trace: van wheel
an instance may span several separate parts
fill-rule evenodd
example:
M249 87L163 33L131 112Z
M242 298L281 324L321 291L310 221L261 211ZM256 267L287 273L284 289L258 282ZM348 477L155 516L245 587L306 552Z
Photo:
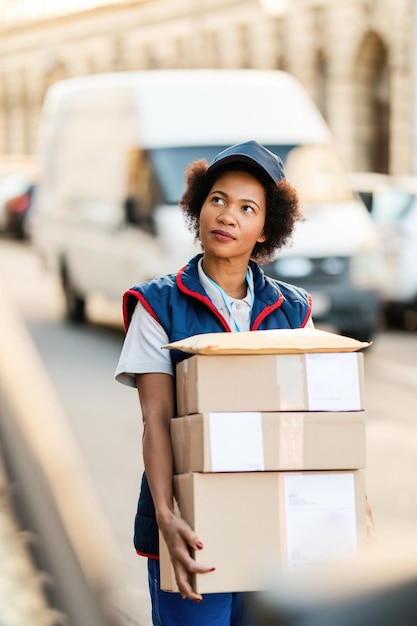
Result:
M404 307L395 303L391 303L386 306L384 312L386 325L390 329L404 329Z
M417 306L412 307L406 307L404 312L403 319L403 326L405 330L410 331L417 331Z
M70 278L67 271L63 271L62 276L62 281L65 300L66 318L72 322L81 323L85 321L86 317L85 299L81 295L77 293L71 282Z

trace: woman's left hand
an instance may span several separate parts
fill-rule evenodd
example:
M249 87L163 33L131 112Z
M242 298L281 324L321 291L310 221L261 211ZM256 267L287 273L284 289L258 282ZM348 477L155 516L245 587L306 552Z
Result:
M366 498L365 502L366 518L366 528L367 532L366 541L368 543L372 542L372 543L376 541L376 532L373 517L372 511L367 498Z

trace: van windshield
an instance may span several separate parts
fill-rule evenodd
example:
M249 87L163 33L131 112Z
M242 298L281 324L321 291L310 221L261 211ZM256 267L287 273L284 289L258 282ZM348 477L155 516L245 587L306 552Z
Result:
M340 161L331 146L325 145L309 145L305 146L264 144L268 149L279 156L284 162L287 178L297 189L303 204L316 204L338 202L352 200L354 196L346 173ZM187 164L197 159L206 158L209 164L219 152L225 149L228 145L214 145L212 146L191 146L153 149L149 151L148 156L152 163L157 185L163 201L167 204L177 205L184 190L184 174Z
M354 194L346 171L337 155L332 147L328 145L304 145L296 147L288 153L285 162L286 177L297 189L301 202L312 206L317 205L350 201L354 199Z
M168 148L161 148L149 150L148 155L152 163L155 176L163 201L167 204L177 205L183 193L185 184L184 177L186 166L194 160L205 158L210 163L218 153L228 147L228 145L214 145L212 146L192 146ZM276 154L285 162L288 154L295 146L291 145L268 145L264 145L271 151Z

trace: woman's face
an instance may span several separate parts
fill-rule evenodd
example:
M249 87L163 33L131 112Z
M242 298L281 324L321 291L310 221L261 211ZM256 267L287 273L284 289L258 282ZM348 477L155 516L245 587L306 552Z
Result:
M265 189L259 180L246 171L227 171L216 180L202 206L199 218L199 235L205 254L226 258L236 258L241 257L248 261L256 243L266 241L263 234L266 214L266 206Z

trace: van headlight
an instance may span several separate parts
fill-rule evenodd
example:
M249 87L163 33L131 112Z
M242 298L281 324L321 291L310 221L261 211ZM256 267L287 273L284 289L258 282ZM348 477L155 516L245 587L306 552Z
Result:
M274 263L274 268L278 276L285 278L283 279L294 278L303 278L308 276L313 273L314 269L313 263L309 258L296 256L293 257L289 256L277 259Z

